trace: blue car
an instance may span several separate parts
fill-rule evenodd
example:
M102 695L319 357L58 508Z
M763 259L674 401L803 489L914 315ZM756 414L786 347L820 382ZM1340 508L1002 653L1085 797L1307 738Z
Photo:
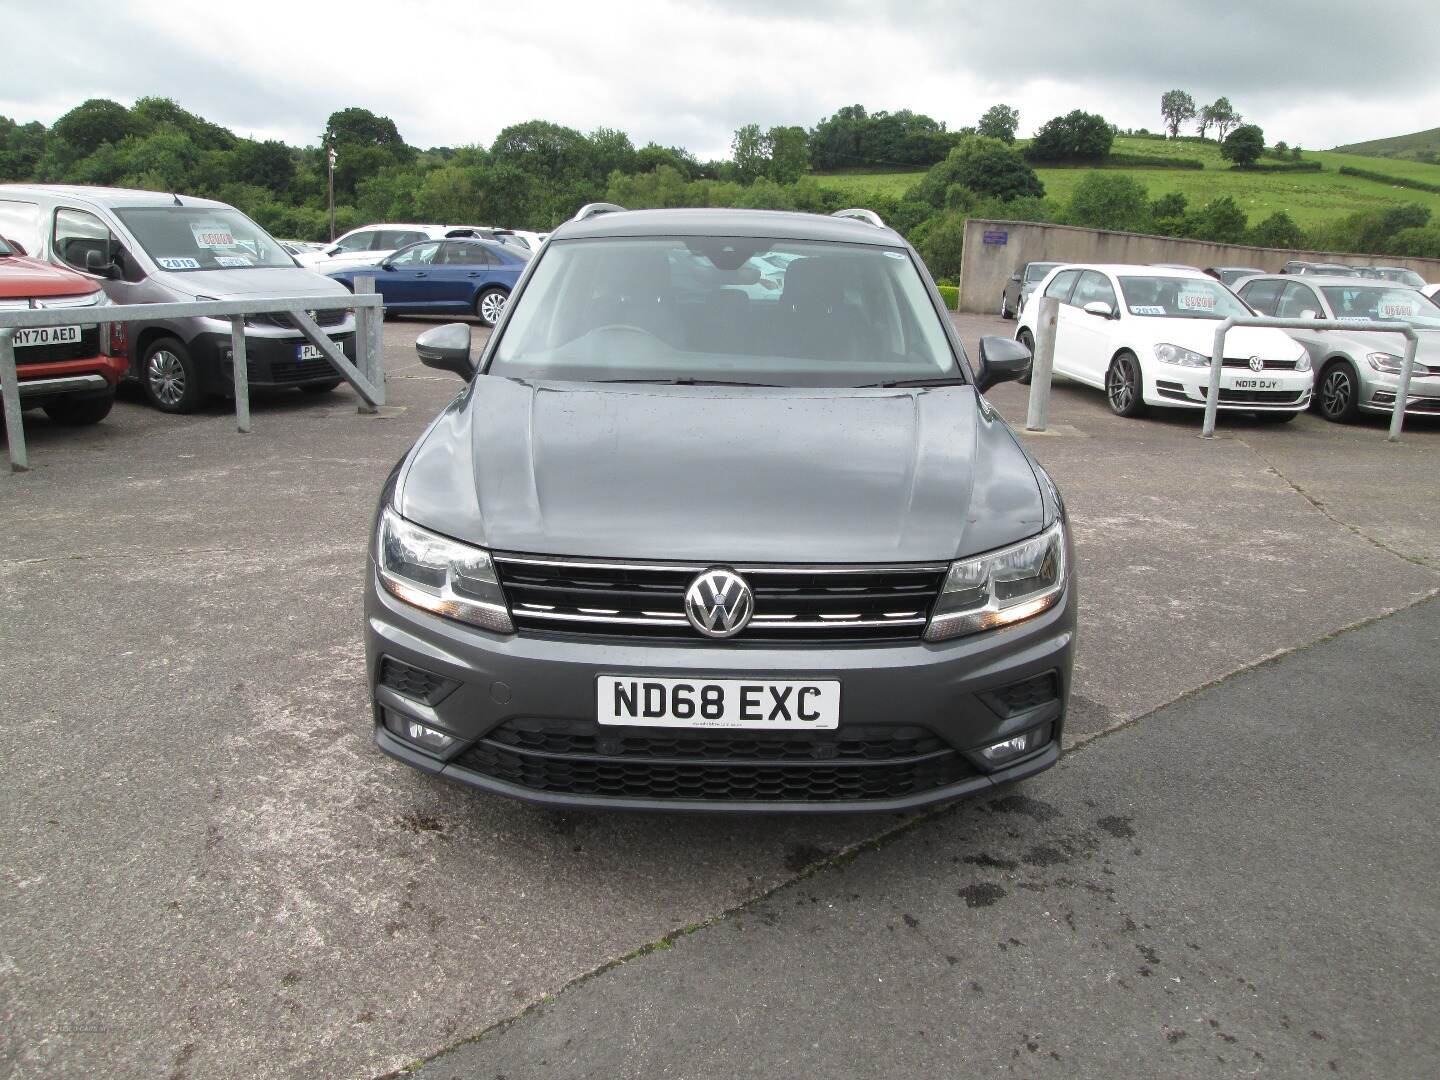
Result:
M472 313L488 327L493 327L504 310L505 303L528 262L530 254L515 247L477 239L422 240L399 249L379 264L342 267L326 274L353 290L356 276L373 275L387 313Z

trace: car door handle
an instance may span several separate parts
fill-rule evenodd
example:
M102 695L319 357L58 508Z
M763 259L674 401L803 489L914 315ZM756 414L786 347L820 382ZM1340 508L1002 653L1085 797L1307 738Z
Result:
M469 271L466 276L472 278L477 278L482 276L480 272L474 271Z
M427 277L427 272L417 272L415 276L418 278L422 278Z

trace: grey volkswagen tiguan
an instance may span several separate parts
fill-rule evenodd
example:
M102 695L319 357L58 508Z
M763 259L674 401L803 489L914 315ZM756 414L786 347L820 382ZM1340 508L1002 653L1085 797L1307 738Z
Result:
M492 792L557 805L759 811L897 810L981 791L1056 763L1070 685L1076 613L1074 562L1063 503L1051 480L981 395L988 386L1028 370L1029 352L1005 338L983 338L977 365L969 362L929 274L912 248L868 210L819 215L733 210L628 211L598 203L553 233L517 287L500 324L472 366L468 326L456 323L426 332L416 346L426 364L459 372L469 382L392 471L380 499L368 571L365 638L378 746L411 765Z

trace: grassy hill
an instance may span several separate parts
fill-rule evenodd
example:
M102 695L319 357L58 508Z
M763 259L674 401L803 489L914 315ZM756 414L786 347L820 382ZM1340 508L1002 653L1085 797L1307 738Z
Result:
M1305 159L1320 161L1324 170L1319 173L1270 173L1232 170L1213 143L1116 137L1113 152L1199 159L1205 163L1204 170L1169 170L1153 167L1113 170L1127 172L1147 188L1152 199L1175 190L1184 194L1193 208L1221 195L1231 195L1255 223L1276 211L1285 210L1303 229L1359 211L1413 203L1427 206L1440 222L1440 196L1337 173L1341 165L1440 184L1440 167L1416 161L1397 159L1378 160L1372 156L1337 151L1305 152ZM842 173L820 176L821 183L862 193L876 190L899 196L919 179L920 172ZM1049 198L1064 202L1087 168L1037 169Z
M1440 155L1440 127L1419 132L1336 147L1336 151L1367 156L1384 158L1418 160L1424 155Z

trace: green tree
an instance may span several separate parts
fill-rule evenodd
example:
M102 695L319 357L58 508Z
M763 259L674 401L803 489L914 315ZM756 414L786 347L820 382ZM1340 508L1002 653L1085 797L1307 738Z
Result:
M69 151L72 160L92 154L103 144L119 142L135 132L135 124L128 110L118 103L107 99L89 99L60 117L51 128L51 135L55 142Z
M1255 124L1242 124L1230 132L1221 143L1220 150L1221 156L1242 168L1252 166L1258 161L1265 149L1265 141L1263 131Z
M957 198L951 193L956 189L1007 199L1022 197L1044 197L1043 185L1017 149L996 139L971 135L952 150L943 161L931 167L914 190L913 197L937 208L953 207Z
M0 181L21 181L31 179L44 153L47 134L45 126L35 121L22 125L5 117L0 117Z
M587 169L588 174L596 178L607 177L616 170L626 173L636 171L636 152L629 136L624 132L617 129L601 127L591 132L588 137L591 161Z
M1217 140L1223 142L1228 132L1242 121L1241 115L1234 110L1228 98L1223 96L1206 108L1211 122L1216 127Z
M997 139L1008 144L1014 142L1019 120L1019 110L1004 104L997 104L990 107L982 116L977 124L976 133L982 136Z
M1212 200L1186 218L1186 234L1194 238L1220 243L1244 243L1248 232L1248 218L1231 196L1224 196Z
M737 179L742 183L751 183L765 174L769 163L769 158L764 136L758 124L751 123L743 126L735 131L732 141L732 158Z
M768 159L767 176L780 183L793 183L806 173L809 167L809 148L807 132L799 126L773 126L765 132L764 141Z
M1277 211L1264 219L1255 226L1250 235L1248 242L1258 246L1292 249L1299 248L1304 242L1304 234L1291 217L1283 211Z
M1146 187L1125 173L1092 171L1085 174L1072 192L1064 213L1065 223L1092 228L1129 231L1145 231L1150 226L1150 204Z
M1101 161L1109 155L1114 137L1114 129L1103 117L1076 109L1063 116L1053 118L1041 127L1027 149L1026 156L1029 160L1039 162Z
M1189 93L1179 89L1172 89L1162 94L1160 107L1164 124L1171 138L1177 137L1181 126L1196 116L1195 102Z
M324 146L333 147L336 153L335 184L337 201L353 198L357 180L374 175L387 166L407 163L415 157L415 151L405 144L392 120L357 106L332 113L328 119L324 135Z
M915 232L915 243L918 251L935 279L957 279L961 271L965 225L965 214L953 213L930 219Z
M259 142L245 140L237 146L230 157L234 177L242 182L257 185L277 193L284 192L295 178L296 170L295 156L284 143L274 140Z

